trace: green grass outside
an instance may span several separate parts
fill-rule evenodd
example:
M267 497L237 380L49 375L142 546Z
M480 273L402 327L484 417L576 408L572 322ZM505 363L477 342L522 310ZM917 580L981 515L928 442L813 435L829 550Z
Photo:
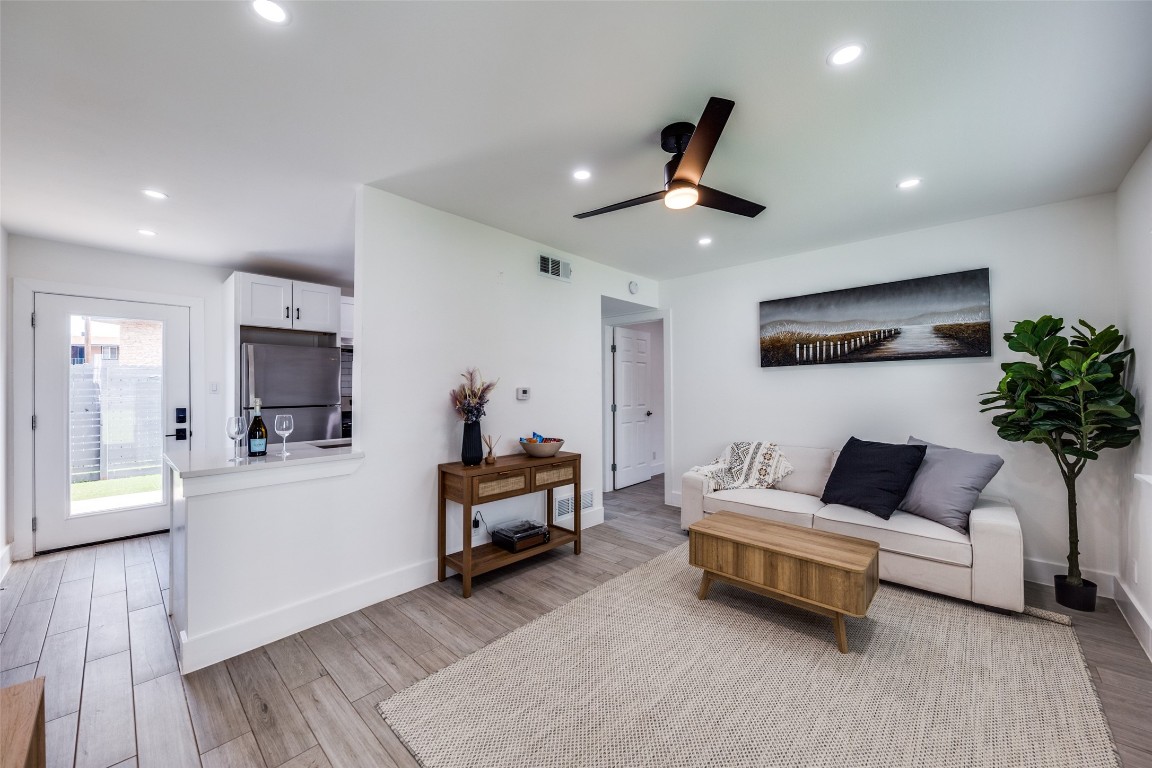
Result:
M123 478L75 483L71 485L71 501L78 501L139 493L160 491L162 478L160 473L154 474Z

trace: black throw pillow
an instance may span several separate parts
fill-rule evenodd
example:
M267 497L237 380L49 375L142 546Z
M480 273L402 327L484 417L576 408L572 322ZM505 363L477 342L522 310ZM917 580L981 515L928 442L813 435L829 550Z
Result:
M843 448L827 482L821 500L827 504L840 504L862 509L887 520L903 499L925 455L926 446L895 444L865 441L851 437Z

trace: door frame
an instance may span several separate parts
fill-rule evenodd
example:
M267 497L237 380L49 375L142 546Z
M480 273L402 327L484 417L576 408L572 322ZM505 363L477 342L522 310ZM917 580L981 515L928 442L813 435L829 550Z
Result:
M602 318L602 379L603 449L602 486L606 494L612 492L613 478L611 467L613 460L614 440L613 429L614 422L611 406L613 398L613 362L611 348L613 341L613 329L618 326L627 326L656 321L661 321L663 325L663 356L664 408L663 418L664 432L664 457L665 477L664 504L679 503L679 477L674 484L667 469L674 465L674 445L673 418L674 402L671 372L673 363L671 338L673 317L670 309L655 309L631 314Z
M28 559L34 555L34 535L32 527L35 505L33 450L16 450L19 436L24 434L30 446L32 434L31 423L34 410L34 333L31 323L35 293L50 293L104 299L169 305L187 308L189 313L190 450L193 461L204 456L211 425L204 424L207 386L205 378L204 299L197 297L14 277L12 291L12 336L10 368L12 374L10 427L8 431L8 455L12 457L12 560Z

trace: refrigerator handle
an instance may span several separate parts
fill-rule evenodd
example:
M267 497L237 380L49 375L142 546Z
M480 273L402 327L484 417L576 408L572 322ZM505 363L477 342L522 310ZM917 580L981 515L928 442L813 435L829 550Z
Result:
M243 403L241 408L251 407L256 397L255 386L256 381L255 376L255 370L254 349L249 344L244 347L247 357L249 402L246 407Z

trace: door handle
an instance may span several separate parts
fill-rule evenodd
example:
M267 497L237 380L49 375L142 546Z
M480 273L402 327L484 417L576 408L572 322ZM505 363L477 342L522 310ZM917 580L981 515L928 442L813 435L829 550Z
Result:
M653 415L653 412L649 410L646 412L646 416L650 417L651 416Z
M165 437L173 437L179 441L183 440L187 440L187 428L177 428L173 434L166 434Z

